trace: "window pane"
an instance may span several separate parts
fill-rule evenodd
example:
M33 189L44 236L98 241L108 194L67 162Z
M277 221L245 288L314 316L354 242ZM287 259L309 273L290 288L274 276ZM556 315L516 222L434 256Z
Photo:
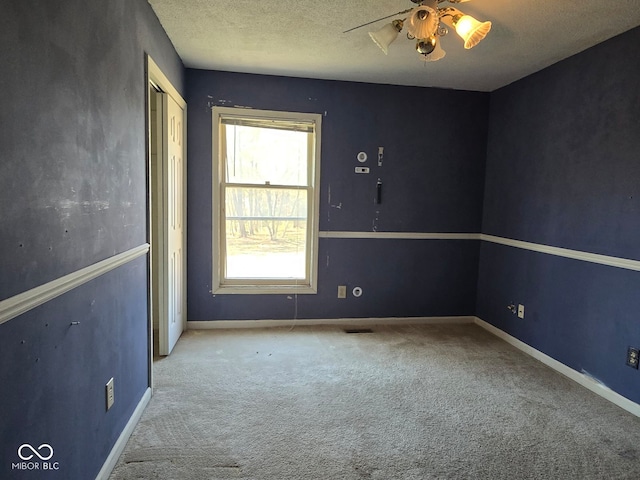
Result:
M225 125L226 139L226 177L224 181L228 183L241 183L285 185L308 185L307 167L308 133L304 132L231 125Z
M322 115L313 113L286 112L213 106L213 118L214 160L213 171L214 220L213 283L212 293L249 293L264 294L289 292L317 294L317 252L316 245L318 234L318 192Z
M250 278L283 279L306 279L306 269L307 191L296 189L226 187L225 194L226 218L225 222L226 234L226 279Z

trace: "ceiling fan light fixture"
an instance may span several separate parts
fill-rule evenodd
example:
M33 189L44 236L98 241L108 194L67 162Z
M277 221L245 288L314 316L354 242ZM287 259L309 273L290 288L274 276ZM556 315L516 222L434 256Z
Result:
M462 15L453 17L453 24L456 30L456 32L464 41L464 48L468 49L472 48L485 38L491 29L492 24L490 21L480 22L470 15Z
M437 45L437 38L434 36L430 36L429 38L419 39L416 45L416 49L420 54L425 56L431 54L435 49Z
M411 36L418 39L424 39L433 35L438 27L439 19L437 8L435 9L427 5L421 5L421 6L414 8L407 19L407 33Z
M441 44L440 37L436 37L436 43L435 47L431 53L427 54L422 54L421 59L426 62L432 62L437 61L445 57L446 53L444 49L442 49Z
M403 27L403 20L394 20L394 21L386 25L376 32L369 32L369 35L376 45L388 56L388 48L391 43L395 41Z
M443 58L446 54L440 45L441 38L449 33L449 29L455 29L457 34L463 39L465 49L471 49L486 37L492 27L492 21L480 22L471 15L467 15L454 7L440 7L440 3L445 1L455 4L465 2L469 0L411 0L416 6L360 25L347 30L342 33L347 33L365 26L399 15L409 15L405 18L395 20L375 32L369 32L370 37L387 56L389 45L396 40L400 31L406 26L407 38L416 41L416 49L424 62L432 62Z

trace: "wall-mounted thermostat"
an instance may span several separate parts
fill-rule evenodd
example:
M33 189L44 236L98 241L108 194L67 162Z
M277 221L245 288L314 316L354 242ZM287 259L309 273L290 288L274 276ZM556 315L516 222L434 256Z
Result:
M355 173L364 174L368 174L370 171L369 167L355 167Z
M366 153L362 151L357 154L357 160L362 163L367 161L368 157Z

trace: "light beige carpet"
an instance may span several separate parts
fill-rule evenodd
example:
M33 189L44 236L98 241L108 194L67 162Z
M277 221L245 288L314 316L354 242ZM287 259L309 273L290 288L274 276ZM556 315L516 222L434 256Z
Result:
M331 479L640 479L640 419L613 405L473 325L416 326L372 327L375 333L347 334L338 327L302 327L279 329L186 332L171 356L154 363L155 393L113 473L111 479L254 479L258 480Z

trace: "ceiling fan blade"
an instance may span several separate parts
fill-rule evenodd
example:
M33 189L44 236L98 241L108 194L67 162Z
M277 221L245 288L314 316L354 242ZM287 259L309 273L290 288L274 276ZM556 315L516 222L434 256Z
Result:
M414 9L407 9L381 18L365 23L347 30L342 33L347 33L360 28L377 22L383 20L399 15L404 14L409 12Z

